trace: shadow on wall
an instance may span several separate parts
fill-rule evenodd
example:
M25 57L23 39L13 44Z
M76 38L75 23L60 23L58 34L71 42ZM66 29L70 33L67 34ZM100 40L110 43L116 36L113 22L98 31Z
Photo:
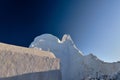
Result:
M10 77L0 78L0 80L62 80L61 77L62 79L60 70L51 70L53 71L39 72L28 73L26 74L18 75Z

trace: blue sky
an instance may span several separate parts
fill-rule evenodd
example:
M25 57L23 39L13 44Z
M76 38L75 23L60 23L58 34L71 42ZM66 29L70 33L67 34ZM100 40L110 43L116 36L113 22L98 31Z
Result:
M107 62L120 61L120 5L120 1L116 0L117 1L109 0L92 0L88 1L79 1L74 2L74 5L70 5L71 8L68 8L68 12L65 13L68 15L62 22L60 26L62 26L66 27L66 33L67 31L70 33L74 40L78 48L85 54L93 53L94 54L99 58Z
M59 37L60 38L65 34L70 34L76 45L85 55L92 53L96 55L99 58L107 62L120 61L120 10L120 1L118 0L1 0L0 3L0 42L2 42L21 46L25 46L28 47L29 45L33 40L36 36L46 33L49 33Z

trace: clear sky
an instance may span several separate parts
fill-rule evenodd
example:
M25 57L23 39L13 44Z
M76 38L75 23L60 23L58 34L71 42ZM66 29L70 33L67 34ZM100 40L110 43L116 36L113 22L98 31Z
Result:
M1 0L0 3L0 42L2 42L23 46L29 46L29 45L36 36L46 33L49 33L59 37L60 39L66 32L66 34L70 34L75 43L80 50L86 55L90 53L94 54L99 58L105 61L110 62L116 61L120 61L120 0Z
M77 1L75 2L70 4L70 7L67 12L66 15L69 14L63 21L61 25L59 26L63 26L66 27L67 25L66 31L70 31L69 32L72 36L78 48L85 54L93 53L94 54L99 58L105 61L110 62L116 61L120 61L120 1L118 0L86 0L84 1ZM72 7L71 5L72 4Z

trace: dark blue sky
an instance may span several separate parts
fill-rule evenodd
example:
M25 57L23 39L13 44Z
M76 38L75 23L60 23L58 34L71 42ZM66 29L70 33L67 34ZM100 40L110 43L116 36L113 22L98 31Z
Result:
M52 33L57 35L59 35L55 33L59 30L56 29L58 28L54 26L47 23L51 20L52 15L53 17L53 12L56 7L58 3L57 1L43 0L44 1L36 0L1 0L0 3L0 41L3 42L24 46L29 46L29 45L35 36L45 33Z
M36 36L46 33L49 33L59 37L60 39L66 32L66 34L70 34L78 48L85 54L87 54L92 53L96 55L101 59L107 61L115 61L120 60L120 35L120 6L120 1L118 0L112 1L114 0L1 0L0 3L0 42L23 46L27 46L28 47L29 45L33 40Z

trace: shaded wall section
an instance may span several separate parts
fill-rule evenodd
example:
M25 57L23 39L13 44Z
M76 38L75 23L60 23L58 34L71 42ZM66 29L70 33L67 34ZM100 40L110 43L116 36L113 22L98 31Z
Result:
M52 71L38 72L29 73L15 76L3 78L0 78L0 80L62 80L60 76L57 75L60 75L60 71L58 70L52 70Z

